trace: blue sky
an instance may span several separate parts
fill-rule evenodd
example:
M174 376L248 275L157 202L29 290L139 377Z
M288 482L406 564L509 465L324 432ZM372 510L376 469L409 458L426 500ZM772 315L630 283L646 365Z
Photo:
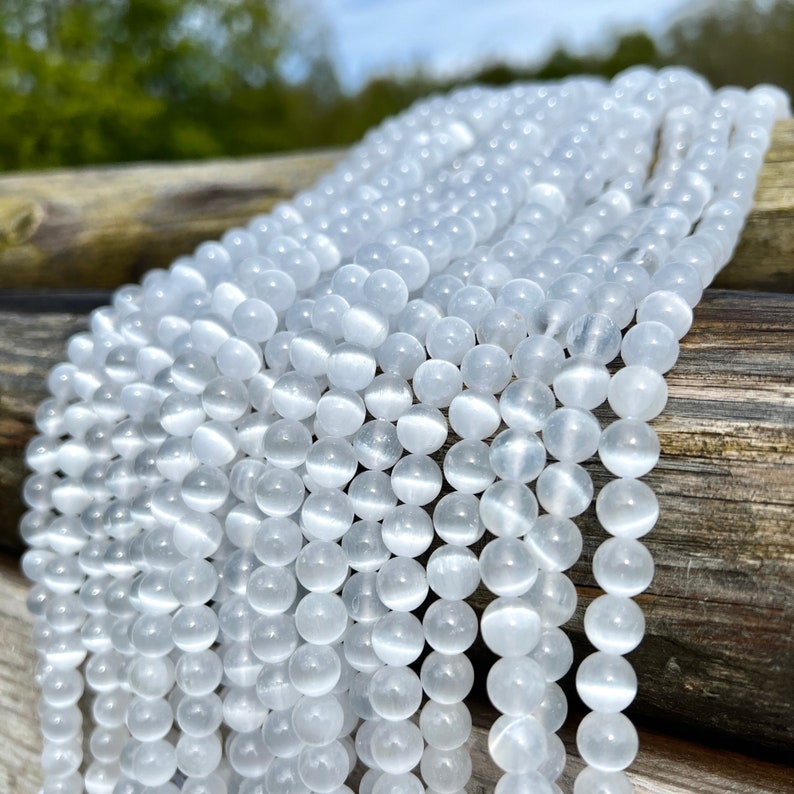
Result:
M643 28L653 33L660 33L669 21L685 9L704 5L704 0L304 0L301 4L315 19L326 27L329 47L343 86L354 90L374 75L411 69L418 65L442 75L471 69L485 62L499 60L517 64L538 62L561 42L575 51L603 45L615 31Z

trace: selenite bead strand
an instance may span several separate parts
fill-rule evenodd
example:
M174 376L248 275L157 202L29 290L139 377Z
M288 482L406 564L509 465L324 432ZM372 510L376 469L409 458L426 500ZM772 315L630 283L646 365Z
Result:
M577 683L592 712L579 727L578 748L589 765L576 779L576 793L630 791L623 769L636 755L636 733L619 711L633 698L637 679L621 655L637 645L645 628L640 608L630 600L650 584L654 561L640 541L659 518L657 497L640 479L658 462L659 442L648 424L667 402L663 374L673 366L703 289L730 257L750 203L772 124L790 111L784 94L769 87L713 91L690 71L639 68L605 81L581 78L505 89L474 88L426 100L375 129L314 187L144 278L141 286L124 286L68 345L68 363L53 368L27 457L35 474L26 482L23 571L37 583L29 599L41 663L44 790L134 793L146 786L175 792L178 769L186 792L342 791L357 754L370 768L359 787L364 794L422 793L417 764L429 794L458 792L470 776L468 695L474 674L466 655L478 625L465 601L481 581L497 596L482 618L483 637L501 657L488 677L489 695L503 713L489 734L492 757L505 771L496 792L556 792L565 754L556 732L568 710L557 682L573 663L570 642L560 628L575 609L575 589L564 573L581 552L581 534L573 521L593 500L593 485L582 463L596 453L615 478L600 490L595 511L609 537L593 556L594 576L605 591L585 612L585 632L598 649L581 667ZM74 714L85 685L97 693L84 769ZM589 412L606 400L619 419L602 430ZM432 589L438 597L420 621L412 614ZM420 658L426 639L432 648L417 677L407 666ZM478 557L469 548L489 529L493 536ZM619 353L626 367L611 377L605 366ZM438 463L450 429L459 437ZM436 534L444 542L420 565ZM443 477L452 489L429 510L441 491ZM428 698L415 726L422 689Z

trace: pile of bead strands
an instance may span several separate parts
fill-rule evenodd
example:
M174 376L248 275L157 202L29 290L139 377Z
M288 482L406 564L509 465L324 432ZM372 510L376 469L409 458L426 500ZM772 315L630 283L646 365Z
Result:
M499 794L553 794L566 759L558 731L568 711L558 681L572 665L571 643L562 629L575 609L575 589L566 574L582 550L575 518L591 504L594 486L582 463L596 455L614 478L597 494L596 513L606 533L592 564L604 592L586 609L585 631L595 650L576 671L577 691L590 710L576 736L586 767L576 779L575 794L623 794L632 790L625 772L638 751L637 732L623 713L636 694L636 675L624 657L643 638L644 616L632 598L650 585L654 564L641 539L658 520L657 498L640 478L654 468L661 450L650 422L666 405L666 380L703 289L730 257L747 214L773 123L788 113L788 99L777 88L711 90L701 78L682 69L635 69L607 82L594 79L462 90L422 102L371 132L329 176L288 203L121 290L68 345L68 362L54 368L27 457L24 571L34 583L28 602L36 621L45 794L185 794L345 792L354 766L362 764L361 794L454 794L470 780L468 695L475 675L466 653L479 634L498 659L486 678L489 698L501 714L489 731L489 753L502 771ZM495 596L479 620L466 600L481 583ZM607 400L615 418L603 428L591 411ZM80 706L86 689L92 725L84 730ZM620 355L624 366L611 376L606 366ZM484 540L479 558L469 547Z

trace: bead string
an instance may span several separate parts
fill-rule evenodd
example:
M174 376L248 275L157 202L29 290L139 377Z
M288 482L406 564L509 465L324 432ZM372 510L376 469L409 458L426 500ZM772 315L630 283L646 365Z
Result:
M67 362L53 369L27 457L24 573L34 582L28 602L36 621L45 794L171 792L341 792L357 761L367 767L358 789L365 794L462 791L470 777L468 695L475 678L466 652L479 634L498 659L487 676L487 693L501 715L489 731L489 752L503 773L496 792L553 794L566 760L558 731L568 712L558 681L572 665L572 647L563 629L577 602L567 571L581 555L582 538L574 519L591 504L595 489L582 463L596 454L614 477L595 498L598 520L609 535L593 557L593 573L604 593L585 610L585 634L596 649L576 671L577 692L590 709L576 736L586 767L576 780L575 794L632 791L625 771L638 752L637 733L622 712L636 696L637 677L624 656L642 640L645 618L632 598L650 585L654 561L640 540L658 520L657 498L641 478L655 466L660 449L650 422L667 403L665 380L704 288L729 259L749 208L772 124L788 113L788 99L773 87L712 90L697 76L682 69L632 69L608 83L593 79L465 90L427 100L370 132L330 174L286 204L115 293L112 306L92 313L89 332L70 339ZM88 756L84 762L80 703L85 685L94 694ZM480 585L495 596L479 620L465 601ZM602 429L592 410L606 401L617 418ZM606 366L620 354L625 366L611 376ZM431 589L436 599L416 618ZM469 546L485 538L479 559ZM441 460L451 428L456 439Z

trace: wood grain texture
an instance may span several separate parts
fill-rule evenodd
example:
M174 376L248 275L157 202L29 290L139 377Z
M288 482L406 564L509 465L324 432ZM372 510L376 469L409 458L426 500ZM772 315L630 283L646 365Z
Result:
M0 790L6 794L35 794L41 784L39 767L40 739L36 714L37 691L33 678L36 657L30 643L32 620L25 607L27 583L18 571L15 559L0 555L0 669ZM792 779L791 769L772 763L699 745L648 731L640 731L641 751L630 773L635 785L635 794L786 794L791 791ZM476 721L469 744L474 764L473 778L467 789L472 794L491 793L500 773L487 755L487 732L495 714L476 703L471 703ZM578 718L572 717L560 733L568 749L568 763L560 783L566 793L571 792L574 778L582 766L575 749L575 729Z
M199 242L219 237L226 230L268 210L278 201L287 199L325 173L341 155L337 152L314 152L306 155L248 158L197 163L89 168L13 174L0 177L0 288L88 287L113 288L124 282L137 281L148 270L167 265L178 256L192 251Z
M794 538L791 533L794 495L791 473L794 462L794 366L794 296L719 292L709 292L697 309L694 327L683 343L680 361L668 378L671 403L654 425L664 446L660 464L647 479L660 498L661 520L646 540L656 559L657 573L649 591L639 598L647 617L648 637L632 656L640 675L640 693L633 710L640 719L668 720L717 735L741 737L751 745L781 749L792 746L794 727L791 720L794 646L791 629L794 606ZM43 382L48 367L62 359L64 339L83 325L84 319L71 315L28 316L7 314L0 318L0 385L0 525L6 547L19 546L16 537L23 448L33 432L29 419L43 394ZM587 652L581 626L582 610L598 592L590 574L592 554L605 537L591 508L579 521L585 538L584 555L571 574L580 591L580 607L570 627L579 659ZM587 464L598 489L609 479L598 461ZM473 600L482 608L487 595L480 592ZM607 409L598 414L603 424L611 420Z
M312 184L339 159L341 151L170 165L139 165L0 175L0 288L109 287L136 280L149 269L168 265L176 256L190 252L201 241L219 237L228 227L243 224L255 214L268 211L277 201L291 198L295 192ZM794 119L778 123L760 177L754 205L732 264L721 272L714 286L733 289L753 289L794 292L791 258L794 241Z
M713 286L730 289L752 289L785 292L794 292L794 263L792 253L794 249L794 120L790 119L777 124L773 132L771 145L760 173L753 206L732 261L717 277Z

